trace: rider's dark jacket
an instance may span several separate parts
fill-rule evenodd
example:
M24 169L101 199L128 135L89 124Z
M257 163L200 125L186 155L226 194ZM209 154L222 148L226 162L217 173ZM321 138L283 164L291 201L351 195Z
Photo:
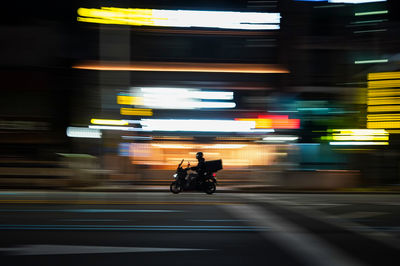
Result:
M204 175L205 169L205 159L203 158L199 158L198 161L198 165L194 167L191 167L191 171L192 170L196 171L200 178L201 177Z

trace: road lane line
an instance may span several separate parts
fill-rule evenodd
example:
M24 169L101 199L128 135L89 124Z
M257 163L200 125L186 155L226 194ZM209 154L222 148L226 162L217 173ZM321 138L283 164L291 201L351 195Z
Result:
M0 212L66 212L87 213L168 213L185 212L182 210L153 210L121 209L0 209Z
M215 219L217 220L186 220L188 221L203 222L244 222L249 220L240 220L224 219L226 220L222 219L221 220Z
M218 202L196 201L189 202L181 201L165 201L161 202L155 201L118 201L96 200L29 200L23 199L10 200L12 199L6 200L0 199L0 204L65 204L98 205L108 205L106 204L113 205L213 205L236 204L242 204L239 202Z
M47 224L49 225L43 224L2 224L1 223L0 228L7 227L33 227L31 228L38 227L77 227L77 228L82 227L107 227L112 228L116 227L137 228L218 228L239 229L254 228L262 230L267 229L270 227L262 227L240 226L224 226L204 225L206 226L200 225L181 225L177 226L157 225L90 225L60 224L61 225L53 224Z
M149 252L171 252L194 251L208 251L212 249L200 249L178 248L170 248L148 247L124 247L102 246L94 246L72 245L23 245L25 246L6 248L0 248L0 252L5 252L9 255L21 256L22 255L61 255L82 254L86 254L119 253L126 253Z
M10 227L6 228L1 228L0 230L34 230L41 231L45 230L62 231L194 231L217 232L254 232L261 231L258 229L239 229L219 228L100 228L102 227L96 228L67 228L59 227L61 228L54 227L50 228L44 227L39 228L35 228L25 227L27 228L19 227Z
M131 221L129 220L110 219L57 219L56 221L63 221L72 222L116 222L127 221Z
M70 209L68 210L61 210L64 212L69 212L88 213L168 213L181 212L185 212L181 210L154 210L130 209Z
M0 230L88 230L125 231L190 231L228 231L243 232L252 231L250 232L268 230L270 229L265 227L241 226L165 226L159 225L151 226L129 225L76 225L72 224L66 225L40 225L8 224L6 225L0 225Z
M284 200L280 200L270 196L265 196L261 198L257 195L253 194L249 194L245 196L243 195L239 195L248 199L252 199L259 202L272 204L279 207L284 208L288 210L326 223L339 228L350 231L394 248L400 249L400 242L397 238L390 234L382 230L376 230L371 227L335 216L313 208L306 207L301 204L294 202Z
M272 229L269 231L263 231L259 232L268 240L273 240L274 241L283 248L286 249L306 264L312 266L359 266L363 264L347 256L325 241L302 228L260 207L251 205L223 205L222 208L236 217L241 218L247 217L253 226L260 227L268 227Z

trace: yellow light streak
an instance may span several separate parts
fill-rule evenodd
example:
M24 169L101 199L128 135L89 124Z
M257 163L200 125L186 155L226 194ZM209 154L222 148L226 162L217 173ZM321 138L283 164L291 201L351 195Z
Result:
M199 63L177 62L138 62L131 64L110 62L106 63L94 62L88 62L90 63L79 64L72 67L76 69L110 71L150 71L173 72L194 72L217 73L243 73L264 74L268 74L272 73L277 74L282 74L289 73L288 70L277 65L259 64L251 64L233 63L229 64L223 63Z
M337 136L337 134L345 135L358 136L367 136L374 135L372 136L381 135L387 135L388 133L386 130L382 129L332 129L333 134Z
M369 136L365 135L367 136L331 136L332 138L327 137L330 139L338 141L385 141L389 140L389 136Z
M387 142L360 142L354 141L356 142L329 142L330 145L344 145L342 146L350 145L348 146L357 145L367 145L365 146L374 145L389 145L389 143Z
M367 115L367 120L370 121L376 121L374 122L383 121L395 121L400 120L400 114L371 114Z
M145 25L150 26L155 26L157 20L167 20L167 18L155 17L153 15L153 9L126 9L107 7L103 7L99 9L79 8L77 12L80 17L76 18L81 22L87 22L105 24L115 24L130 25L141 26Z
M368 80L374 80L391 79L400 79L400 72L380 72L376 73L369 73L368 76Z
M143 98L141 97L137 97L121 95L118 95L117 98L117 103L123 105L143 105Z
M392 121L387 121L382 122L367 122L367 128L400 128L400 122Z
M400 87L400 80L379 80L377 81L369 81L368 83L368 87L369 89L376 88L387 88Z
M152 109L148 109L130 108L121 108L120 110L120 114L123 115L143 116L152 116L153 114L153 113Z
M367 102L368 105L393 105L400 104L400 97L389 97L377 98L373 97L375 98L369 98Z
M400 96L400 89L380 89L376 90L369 90L368 93L368 97L387 97L396 96Z
M91 119L91 123L93 124L102 125L128 125L130 124L126 121L118 120L102 119Z
M369 106L367 107L367 111L371 113L376 112L395 112L400 111L400 105L384 105L382 106Z

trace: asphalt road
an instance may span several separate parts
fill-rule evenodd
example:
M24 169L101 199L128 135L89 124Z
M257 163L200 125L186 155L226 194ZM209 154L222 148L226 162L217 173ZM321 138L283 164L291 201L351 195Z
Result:
M105 193L26 191L2 191L0 195L0 247L1 265L158 265L313 265L317 266L332 265L399 265L397 255L400 249L400 195L336 194L233 194L227 193L208 195L201 193L185 193L177 195L166 193Z

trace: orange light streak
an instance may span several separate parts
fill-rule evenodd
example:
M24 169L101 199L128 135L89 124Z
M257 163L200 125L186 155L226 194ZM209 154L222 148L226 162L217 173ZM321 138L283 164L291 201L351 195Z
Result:
M150 71L173 72L195 72L218 73L242 73L265 74L279 74L288 73L290 71L278 65L258 64L244 64L234 63L230 64L224 63L198 63L176 62L148 62L122 63L110 62L106 63L94 62L85 63L76 65L72 68L79 69L91 70L114 71Z

